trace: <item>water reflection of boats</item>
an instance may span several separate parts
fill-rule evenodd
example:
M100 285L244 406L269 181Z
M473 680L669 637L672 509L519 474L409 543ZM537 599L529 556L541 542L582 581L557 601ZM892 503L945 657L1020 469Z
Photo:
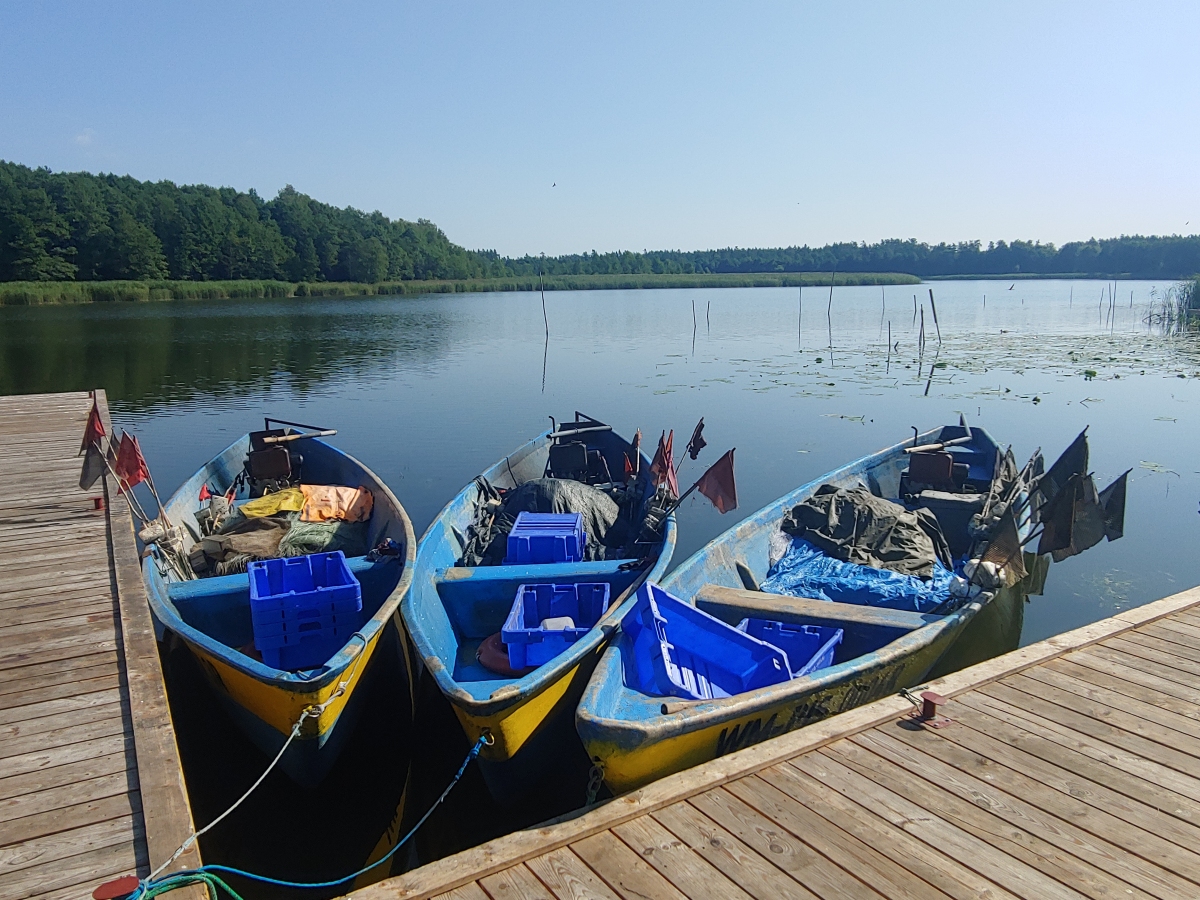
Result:
M663 517L662 496L651 484L649 462L636 447L601 422L577 414L574 422L565 422L496 463L460 492L442 511L420 540L413 586L400 611L428 675L450 703L469 739L490 736L478 761L490 791L501 802L513 801L533 784L553 776L578 746L571 714L609 636L641 583L664 574L675 545L674 514ZM550 583L561 586L607 585L608 610L562 652L547 661L524 668L512 668L499 637L520 586ZM581 561L502 564L513 517L519 512L588 514L587 556ZM627 465L635 473L626 484Z
M164 506L173 530L150 546L142 567L150 605L159 624L186 644L234 720L263 752L274 757L302 719L298 735L279 762L300 784L315 785L328 772L359 717L367 691L362 686L383 668L397 672L408 696L401 713L411 724L412 708L408 651L393 617L411 581L416 543L410 519L389 488L357 460L302 431L269 428L242 437L195 473ZM265 663L258 625L252 616L247 566L251 561L290 555L301 564L321 550L343 550L346 569L361 588L361 609L344 615L335 630L328 630L318 659L289 658L285 647ZM311 486L350 486L369 494L371 501L352 521L335 510L325 522L302 522L305 514L288 496L309 497ZM251 505L266 502L274 511L250 513ZM389 548L382 553L366 551L377 546ZM389 658L376 664L377 653Z
M1000 599L994 619L1003 620L1005 633L1019 635L1020 580L1025 576L1021 548L1035 523L1027 510L1031 484L1042 468L1039 453L1021 472L985 431L960 425L940 428L913 439L925 452L905 442L865 457L793 491L720 536L676 569L662 585L670 594L731 625L765 620L785 627L806 626L828 644L834 632L841 641L824 667L738 693L717 684L717 660L706 688L699 673L704 661L695 661L695 682L688 682L684 661L671 662L684 680L671 696L646 686L641 630L626 626L606 651L579 705L576 724L591 759L603 769L605 781L614 792L623 791L919 683L979 614ZM879 558L891 555L892 570L851 563L830 543L839 518L858 517L871 505L895 520L874 529L877 534L913 517L916 531L927 533L929 515L947 540L950 559L937 552L927 583L916 578L897 592L895 546L879 548ZM671 612L665 612L654 625L661 644L670 644ZM668 654L697 648L663 648L663 660ZM825 525L812 521L825 509ZM787 660L795 673L801 662Z

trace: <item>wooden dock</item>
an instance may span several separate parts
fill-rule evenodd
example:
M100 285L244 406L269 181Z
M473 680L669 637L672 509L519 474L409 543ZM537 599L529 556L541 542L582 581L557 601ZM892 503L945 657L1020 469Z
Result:
M134 534L126 503L100 481L90 492L78 489L82 459L77 456L92 400L88 393L0 397L0 898L86 898L97 885L119 875L145 874L168 858L191 832L192 822L167 702L152 623L139 571ZM198 852L190 850L172 868L199 865ZM98 390L96 399L108 426L105 395ZM104 509L95 509L96 497L104 497Z
M437 897L456 900L644 898L806 898L1043 900L1200 898L1200 591L1195 589L1017 651L934 682L930 687L953 699L941 709L952 722L938 729L920 725L907 716L914 708L899 696L875 703L668 778L574 816L519 832L355 892L355 900Z

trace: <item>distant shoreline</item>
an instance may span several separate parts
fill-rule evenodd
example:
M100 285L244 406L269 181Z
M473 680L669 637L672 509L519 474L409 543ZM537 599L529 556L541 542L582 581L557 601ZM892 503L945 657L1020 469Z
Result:
M460 293L538 291L538 276L449 280L413 280L372 284L343 282L298 283L260 280L206 281L104 281L0 282L0 306L73 304L95 302L132 302L156 300L251 299L304 297L335 298ZM920 277L899 273L854 273L804 272L800 273L637 274L621 275L547 275L541 282L545 290L612 290L723 287L778 287L829 286L832 277L836 286L920 284Z

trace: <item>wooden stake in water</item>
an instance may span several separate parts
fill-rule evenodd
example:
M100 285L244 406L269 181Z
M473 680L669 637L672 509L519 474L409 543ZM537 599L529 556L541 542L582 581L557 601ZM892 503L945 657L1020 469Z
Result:
M890 359L892 348L892 344L891 323L889 319L887 324L888 332L888 345L887 360L886 373L890 375Z
M836 269L831 276L831 280L829 298L827 308L827 322L829 341L829 348L832 353L832 337L831 312L834 286L836 278Z
M881 313L880 336L882 336L883 327L886 314L886 296L885 289L881 284Z
M940 333L940 326L938 323L938 316L936 310L936 306L932 289L933 288L929 288L929 297L931 302L931 306L933 318L937 332L938 340L940 345L942 339Z
M913 324L914 328L917 321L917 296L915 293L913 296L914 305Z
M799 289L798 310L798 349L801 349L801 338L802 308L803 286L802 284Z

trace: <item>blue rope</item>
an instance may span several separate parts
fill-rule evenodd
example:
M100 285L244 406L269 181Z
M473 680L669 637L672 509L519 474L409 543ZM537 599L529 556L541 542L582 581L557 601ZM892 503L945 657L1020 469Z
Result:
M451 782L421 818L397 844L377 861L337 880L321 882L292 882L217 864L203 865L198 868L174 872L153 881L143 880L127 900L140 900L156 887L164 887L169 890L194 882L187 876L200 876L221 872L280 887L310 889L337 887L353 880L388 861L410 840L461 779L471 761L476 758L486 744L490 743L490 734L484 733L473 745ZM154 896L161 892L155 891L149 896ZM174 880L177 884L166 884Z

